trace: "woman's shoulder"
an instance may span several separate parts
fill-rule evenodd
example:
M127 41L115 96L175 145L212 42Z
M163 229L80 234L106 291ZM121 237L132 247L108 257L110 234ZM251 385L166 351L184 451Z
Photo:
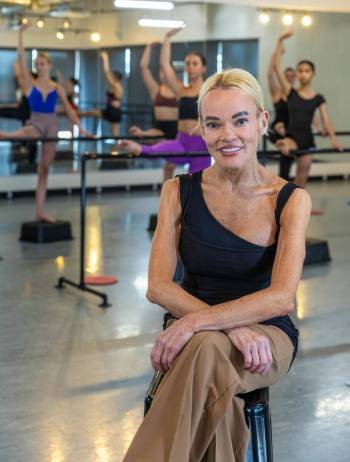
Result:
M180 177L175 177L164 182L163 187L162 185L161 195L164 196L171 196L178 195L180 187Z
M198 98L198 94L199 92L189 86L185 86L182 82L181 84L180 93L180 97L194 98Z
M279 189L277 194L276 201L276 205L275 209L277 214L282 218L282 211L284 212L283 217L287 217L288 220L291 217L307 215L311 214L311 199L309 193L303 188L299 186L292 182L286 182Z
M305 189L300 187L296 184L294 182L288 181L268 171L265 185L264 186L268 195L270 195L272 199L275 204L282 200L289 199L290 196L294 195L300 200L302 200L298 198L306 198L310 196Z
M178 218L181 214L180 197L180 186L179 178L175 178L166 181L163 185L161 192L161 196L159 212L161 216Z

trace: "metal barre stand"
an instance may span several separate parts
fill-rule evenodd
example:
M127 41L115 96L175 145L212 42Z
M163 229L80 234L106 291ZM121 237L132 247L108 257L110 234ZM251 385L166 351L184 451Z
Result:
M85 284L85 249L86 227L86 210L87 196L86 173L86 164L88 160L95 159L115 159L146 158L160 158L171 157L172 155L168 153L144 156L137 156L126 154L120 154L116 152L107 154L85 153L81 156L81 178L80 201L80 255L79 282L76 282L63 276L59 278L56 287L58 289L63 289L65 284L69 285L79 290L88 292L101 298L102 302L98 305L102 308L107 308L112 305L108 302L108 294L93 289ZM198 157L209 156L209 153L188 153L182 157Z
M86 232L85 228L86 222L86 208L87 196L86 173L86 164L88 160L107 159L120 159L141 158L145 159L164 158L170 158L175 154L162 153L134 156L136 155L115 152L113 153L92 153L86 152L81 157L81 179L80 202L80 257L79 282L75 282L65 277L60 277L55 287L59 289L63 289L65 284L72 286L79 290L88 292L101 298L103 302L99 305L102 309L112 306L108 301L108 295L102 292L93 289L85 284L85 242ZM336 152L331 148L322 148L324 149L303 150L291 151L291 154L326 154ZM267 150L262 150L257 152L258 157L276 159L280 157L280 152L276 150L271 151ZM181 157L185 157L189 158L196 157L207 157L210 155L206 152L192 152L190 153L181 154ZM350 153L350 148L345 148L338 153Z

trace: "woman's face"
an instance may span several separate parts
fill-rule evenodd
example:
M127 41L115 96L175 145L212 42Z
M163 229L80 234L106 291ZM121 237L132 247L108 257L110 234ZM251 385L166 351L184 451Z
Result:
M51 65L47 59L39 56L36 61L36 65L37 73L39 77L50 75Z
M206 66L204 66L200 57L196 55L191 54L186 56L185 61L185 66L184 68L187 73L190 80L194 80L195 79L203 76L206 70Z
M302 85L306 85L310 83L314 77L314 72L309 64L305 63L297 65L297 69L296 74L297 78Z
M224 169L243 169L245 165L256 160L256 153L259 141L262 134L266 133L268 126L268 113L259 111L254 101L248 94L237 88L220 88L210 91L203 99L201 105L201 129L203 138L207 145L208 151L218 165Z
M292 85L294 84L296 75L295 71L291 69L286 69L284 72L284 74L288 82Z

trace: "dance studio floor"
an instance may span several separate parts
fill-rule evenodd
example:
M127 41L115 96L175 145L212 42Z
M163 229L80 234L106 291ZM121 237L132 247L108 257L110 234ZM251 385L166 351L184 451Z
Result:
M61 274L76 279L78 275L78 240L42 245L18 242L20 223L32 219L33 198L16 198L11 201L0 200L0 255L4 258L0 263L0 385L0 462L120 462L142 418L144 394L152 375L149 358L152 341L161 328L162 310L146 301L145 296L150 237L146 230L149 215L155 211L158 203L158 193L150 191L95 193L88 196L88 224L87 268L91 273L112 274L119 278L119 284L106 288L113 306L105 311L99 308L95 297L69 288L59 291L53 287ZM328 238L333 259L331 263L306 268L297 295L298 306L295 314L301 335L300 354L287 378L271 389L274 453L275 462L349 462L350 420L350 369L350 308L350 207L345 203L350 195L350 182L332 181L328 183L311 183L309 188L316 207L325 209L324 217L312 217L308 236ZM71 220L76 238L79 231L79 197L62 195L49 197L48 206L58 217Z

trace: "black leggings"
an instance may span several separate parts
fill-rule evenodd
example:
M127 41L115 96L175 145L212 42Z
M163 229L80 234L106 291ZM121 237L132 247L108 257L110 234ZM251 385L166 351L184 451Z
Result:
M4 118L20 120L24 123L25 121L29 119L31 114L29 105L26 97L22 97L17 107L0 107L0 118Z

